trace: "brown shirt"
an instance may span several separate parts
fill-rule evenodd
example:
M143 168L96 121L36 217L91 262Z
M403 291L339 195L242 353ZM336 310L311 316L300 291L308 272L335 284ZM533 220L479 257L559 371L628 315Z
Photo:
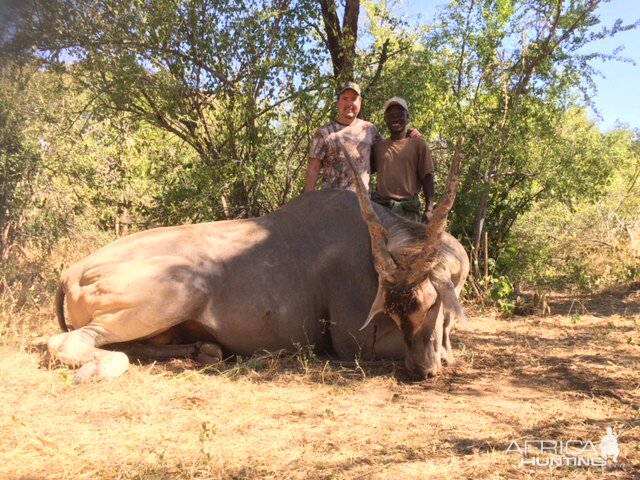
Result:
M322 189L343 189L355 191L355 185L354 180L340 144L344 145L349 152L353 152L354 163L365 185L368 189L370 176L370 159L372 146L382 138L377 128L369 122L357 118L351 125L344 125L335 121L318 129L311 143L309 157L319 159L322 163Z
M434 173L434 167L430 152L425 140L419 137L396 140L386 139L376 144L373 150L373 160L377 174L377 186L376 190L381 197L397 200L401 200L409 198L421 191L423 177L430 173Z

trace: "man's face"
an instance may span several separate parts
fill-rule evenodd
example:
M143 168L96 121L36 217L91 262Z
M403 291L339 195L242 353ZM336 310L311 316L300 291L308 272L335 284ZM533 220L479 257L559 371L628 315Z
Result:
M399 133L403 131L406 127L408 122L408 114L406 110L399 105L393 105L386 109L384 114L384 118L385 122L388 127L391 134L395 133Z
M353 90L347 89L338 96L337 104L338 112L338 119L341 123L350 124L356 119L362 105L362 98Z

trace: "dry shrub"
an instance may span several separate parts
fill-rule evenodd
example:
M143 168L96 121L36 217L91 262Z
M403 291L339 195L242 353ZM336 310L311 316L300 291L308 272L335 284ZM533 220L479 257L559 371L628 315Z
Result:
M527 284L549 284L578 289L582 291L599 291L616 286L633 284L640 281L640 251L638 241L640 237L640 217L622 222L604 206L591 203L572 213L566 206L556 205L539 205L520 219L514 230L510 241L514 248L513 253L505 252L500 259L500 265L515 282Z

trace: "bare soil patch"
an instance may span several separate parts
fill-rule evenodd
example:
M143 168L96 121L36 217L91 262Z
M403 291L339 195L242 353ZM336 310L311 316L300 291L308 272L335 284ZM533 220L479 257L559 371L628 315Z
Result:
M52 314L41 335L16 346L0 346L0 478L13 479L404 479L457 478L484 479L570 478L640 478L640 293L631 291L618 294L580 297L556 293L549 298L553 316L503 319L486 312L468 312L476 332L454 331L454 345L458 363L437 378L418 383L409 383L400 364L354 367L337 366L302 349L298 354L259 355L217 368L202 369L188 361L135 365L120 379L85 385L71 386L72 371L49 363L43 348L46 336L57 330ZM535 439L592 441L597 447L608 426L614 427L621 450L617 468L557 466L552 468L520 465L520 455L505 452L511 443Z

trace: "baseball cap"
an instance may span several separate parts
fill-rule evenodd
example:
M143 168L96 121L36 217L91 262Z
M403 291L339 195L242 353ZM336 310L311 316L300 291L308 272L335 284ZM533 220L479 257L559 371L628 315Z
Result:
M401 106L404 110L408 112L408 108L407 104L405 100L399 97L393 97L389 99L388 99L384 105L383 111L387 112L386 111L390 106L397 105Z
M337 93L337 97L338 96L346 90L351 89L349 90L353 90L359 95L361 95L361 91L360 87L357 83L350 81L346 81L341 87Z

